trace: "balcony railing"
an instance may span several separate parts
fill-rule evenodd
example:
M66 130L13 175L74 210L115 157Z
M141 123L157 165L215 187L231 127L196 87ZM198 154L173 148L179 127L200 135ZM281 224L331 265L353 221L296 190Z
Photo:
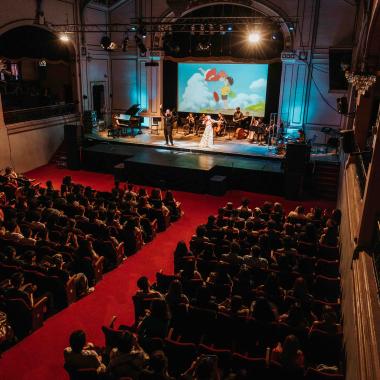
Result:
M4 118L5 124L11 124L34 120L44 119L54 117L66 115L71 114L76 112L76 107L74 103L70 103L66 104L39 107L34 108L20 109L8 111L4 111Z

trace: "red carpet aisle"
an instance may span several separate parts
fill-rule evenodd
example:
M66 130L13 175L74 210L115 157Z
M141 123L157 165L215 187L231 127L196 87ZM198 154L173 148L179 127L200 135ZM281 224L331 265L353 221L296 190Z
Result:
M153 280L157 271L163 269L165 273L173 272L172 259L172 253L178 240L183 239L188 242L197 225L205 221L208 215L214 212L229 200L239 204L242 197L247 196L255 205L260 204L265 200L279 201L284 203L286 209L294 208L298 202L286 201L278 197L232 191L223 197L219 197L181 192L176 192L177 199L182 202L185 215L180 221L173 224L166 232L159 234L153 242L147 245L138 253L130 258L118 268L105 276L96 288L95 292L56 315L46 321L44 327L22 341L4 354L0 361L0 380L41 380L64 379L68 378L63 368L63 358L62 351L67 346L69 334L75 329L84 329L87 333L89 341L102 345L103 341L101 326L108 323L112 315L117 315L119 323L130 324L133 319L133 307L131 297L136 289L135 283L138 277L144 274ZM71 175L73 180L100 190L110 190L113 184L113 179L112 175L80 171L73 171L58 169L49 165L30 172L28 175L42 182L51 179L57 189L64 175ZM303 203L306 208L316 204L325 207L333 208L334 204L330 202L317 202L309 201Z

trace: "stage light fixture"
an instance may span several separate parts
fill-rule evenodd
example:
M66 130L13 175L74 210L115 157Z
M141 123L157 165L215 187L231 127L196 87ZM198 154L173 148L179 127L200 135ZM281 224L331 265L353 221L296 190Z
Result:
M62 33L59 37L59 39L63 42L69 42L70 40L70 39L66 32L64 33Z
M132 32L135 32L137 30L136 26L132 25L130 28L131 33Z
M135 40L136 44L140 51L140 53L145 54L146 54L147 50L146 46L144 44L142 39L137 35L135 35Z
M202 24L200 26L200 35L204 35L205 31L205 26L206 25Z
M221 35L225 35L226 31L225 33L225 29L223 25L220 25L219 27L219 31Z
M191 34L194 35L195 35L196 29L195 25L194 24L190 26L192 27L190 28L191 30Z
M233 30L233 26L232 25L228 25L227 27L227 31L230 32L234 31Z
M272 40L274 40L274 41L279 39L278 33L277 32L273 32L275 33L272 33Z
M256 44L260 42L261 40L261 34L259 32L255 31L254 32L250 32L248 36L248 39L250 43L252 43Z
M289 30L289 31L293 31L295 30L295 26L294 26L293 22L288 22L286 23Z
M213 24L209 24L208 28L209 30L210 35L214 35L214 31L216 31L214 29L214 25Z
M118 46L106 35L102 37L100 43L101 47L105 50L113 50Z

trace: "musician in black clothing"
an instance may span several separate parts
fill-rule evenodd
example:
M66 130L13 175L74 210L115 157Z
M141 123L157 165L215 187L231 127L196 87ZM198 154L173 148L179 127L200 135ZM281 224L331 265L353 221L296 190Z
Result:
M240 127L241 125L241 123L244 118L244 116L240 109L240 107L237 107L235 113L233 115L233 122L237 125L235 126Z
M188 113L190 114L186 117L186 125L184 125L188 127L188 132L185 133L185 135L192 134L195 127L195 118L192 113Z
M202 125L203 125L206 118L206 116L204 113L199 117L198 122L195 123L195 135L198 136L199 134L199 130Z
M166 109L165 113L164 114L162 106L161 104L160 109L161 113L164 119L164 134L166 142L166 145L169 145L169 141L172 146L174 145L173 140L172 132L173 130L173 125L175 121L175 117L174 117L172 112L170 109Z

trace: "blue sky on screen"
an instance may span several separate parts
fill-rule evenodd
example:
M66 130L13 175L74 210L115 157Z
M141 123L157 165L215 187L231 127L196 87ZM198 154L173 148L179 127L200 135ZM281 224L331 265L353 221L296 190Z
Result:
M257 116L263 116L265 112L265 101L267 88L268 64L235 64L203 63L178 63L178 110L185 112L206 112L213 113L220 112L228 114L233 113L236 107L240 106L244 112L248 112ZM233 82L229 78L233 78Z

